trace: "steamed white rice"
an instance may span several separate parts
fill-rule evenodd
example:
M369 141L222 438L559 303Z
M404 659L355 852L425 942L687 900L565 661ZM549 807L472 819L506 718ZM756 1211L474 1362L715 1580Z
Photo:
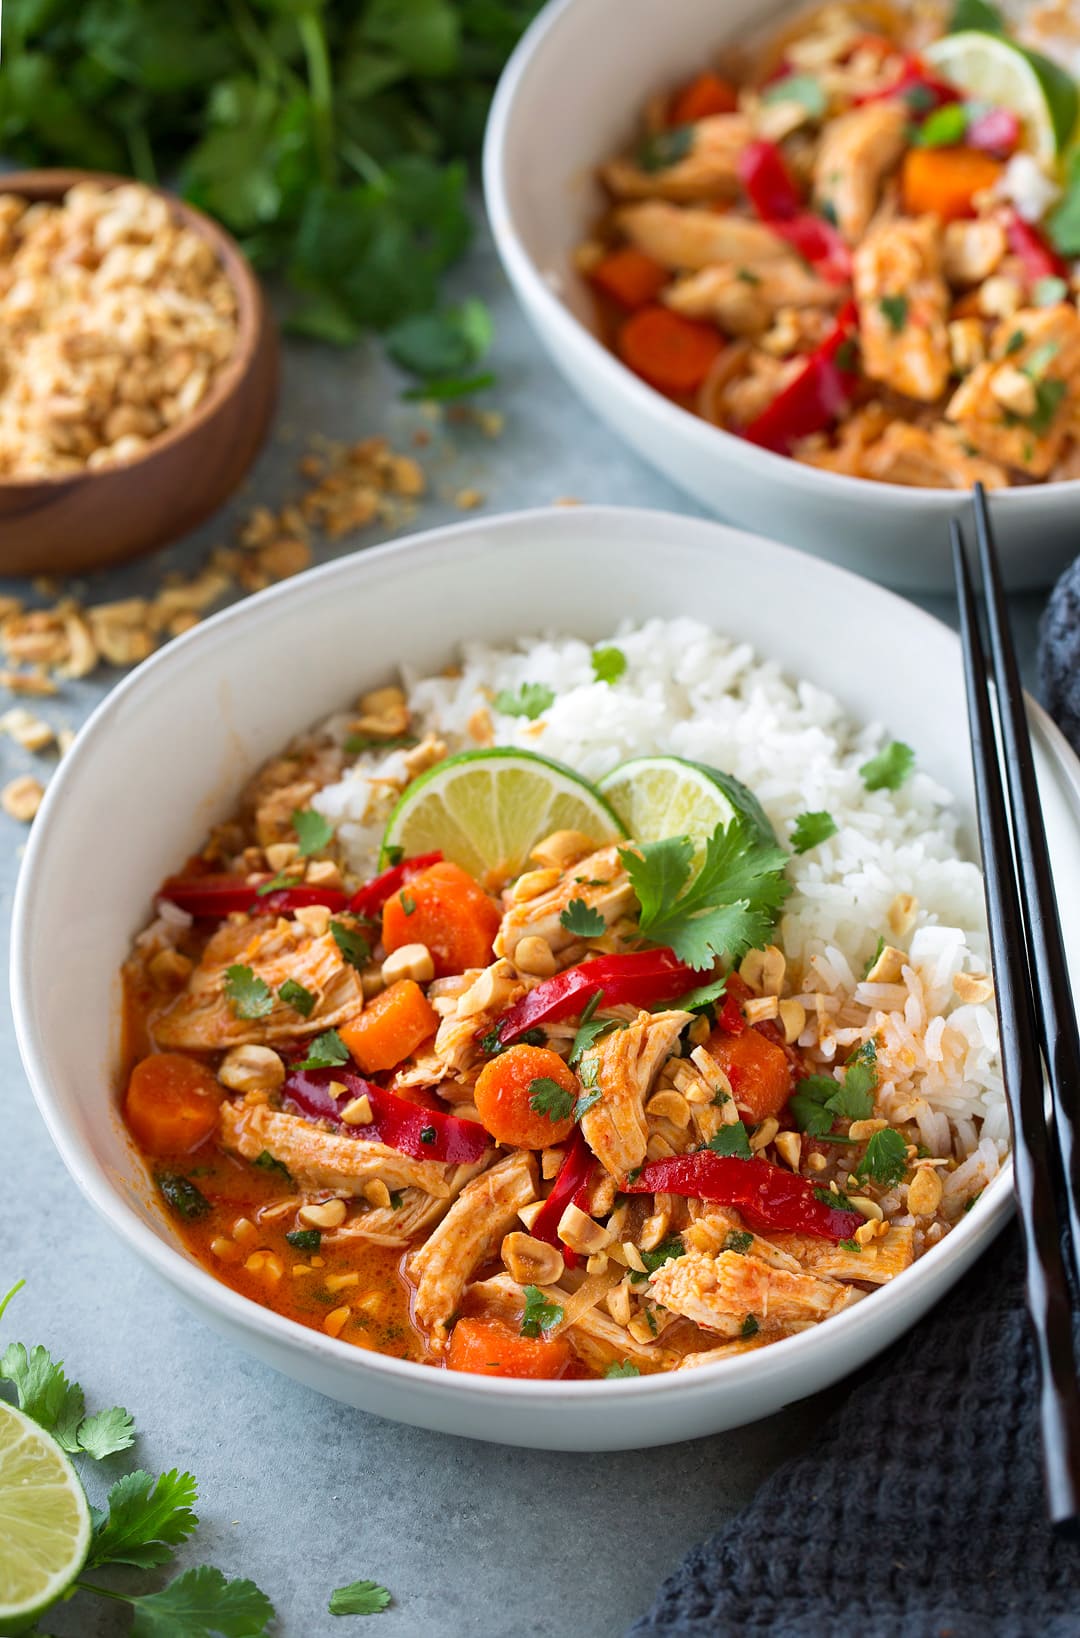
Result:
M857 769L891 737L880 724L854 724L835 699L810 682L789 680L775 663L689 618L621 629L615 637L629 664L615 686L594 681L590 644L557 635L504 647L466 644L453 675L421 676L405 667L403 681L416 735L436 737L451 753L484 740L541 751L596 779L630 756L675 753L729 771L754 791L784 843L801 812L826 808L837 822L838 835L790 863L793 887L778 937L808 1015L801 1046L824 1067L843 1059L860 1040L877 1035L882 1111L894 1121L913 1120L929 1153L962 1162L946 1178L946 1210L958 1211L998 1170L1008 1136L993 1003L961 1003L952 985L958 973L986 974L988 957L981 872L959 854L951 794L918 769L898 791L867 792ZM339 783L324 788L312 802L335 826L353 869L370 874L388 812L408 776L405 751L362 755ZM536 722L495 712L493 697L527 683L547 685L557 697ZM881 939L907 953L902 982L886 986L862 980ZM901 915L904 895L917 901L912 918ZM330 732L344 738L346 718L329 723Z

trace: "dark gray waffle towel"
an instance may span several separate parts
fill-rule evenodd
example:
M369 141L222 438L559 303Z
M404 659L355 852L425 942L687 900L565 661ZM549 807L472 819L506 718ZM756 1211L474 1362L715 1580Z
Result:
M1023 1302L1018 1232L1011 1226L949 1297L883 1360L864 1374L811 1450L780 1468L731 1526L694 1550L660 1590L650 1613L632 1628L633 1638L727 1638L1041 1638L1080 1638L1080 1547L1054 1539L1044 1519L1033 1366Z

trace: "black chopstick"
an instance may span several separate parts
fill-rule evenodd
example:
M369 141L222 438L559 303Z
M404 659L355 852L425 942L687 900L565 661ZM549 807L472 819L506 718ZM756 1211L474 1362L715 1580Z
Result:
M961 531L955 519L951 528L991 952L1001 1034L1001 1051L1012 1134L1014 1180L1025 1258L1026 1294L1036 1347L1039 1411L1049 1515L1055 1528L1074 1530L1080 1506L1080 1398L1073 1347L1071 1306L1056 1203L1039 1040L1041 1017L1035 1003L1018 880L990 703L987 661ZM1042 829L1041 811L1037 807L1025 816L1030 832ZM1009 640L1006 626L999 626L1003 647Z
M1044 826L1041 821L1033 754L1019 673L1004 604L1004 590L993 542L985 493L981 484L975 487L975 526L987 613L998 713L1012 815L1014 844L1021 880L1027 883L1025 902L1028 952L1041 1026L1040 1031L1053 1100L1055 1129L1069 1226L1073 1274L1080 1288L1080 1141L1075 1120L1080 1110L1080 1050L1076 1012L1065 957Z

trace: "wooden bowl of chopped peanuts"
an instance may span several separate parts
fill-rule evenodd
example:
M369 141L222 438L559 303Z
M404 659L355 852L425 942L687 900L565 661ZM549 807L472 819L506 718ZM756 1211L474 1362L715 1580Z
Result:
M278 368L276 328L255 274L231 237L202 213L164 192L121 177L70 169L7 173L0 196L0 573L69 573L125 559L178 538L214 511L238 487L266 437L275 404Z

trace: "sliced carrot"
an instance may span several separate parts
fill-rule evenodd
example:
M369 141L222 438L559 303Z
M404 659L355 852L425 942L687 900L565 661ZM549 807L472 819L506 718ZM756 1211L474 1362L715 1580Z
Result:
M716 1031L710 1039L708 1050L728 1077L737 1107L756 1122L779 1113L788 1100L793 1089L792 1067L783 1049L766 1039L757 1029L750 1027L735 1036Z
M703 118L735 111L738 105L737 90L732 84L707 70L685 85L674 97L668 113L668 123L673 126L693 123Z
M132 1070L124 1100L124 1114L131 1131L141 1146L154 1155L178 1154L196 1148L215 1130L223 1094L221 1086L212 1072L197 1060L178 1053L162 1053L143 1058Z
M633 310L655 301L660 291L670 280L670 272L645 254L632 246L624 246L610 253L593 268L590 277L596 286L625 309Z
M483 967L491 961L492 944L501 919L497 906L469 874L454 863L442 862L422 871L388 899L383 909L382 940L388 953L409 943L423 943L431 952L437 977L461 973L471 967Z
M438 1016L417 983L409 978L394 983L368 1003L363 1012L339 1028L340 1036L360 1069L369 1074L395 1067L438 1029Z
M499 1143L530 1149L541 1149L564 1140L573 1128L572 1114L555 1119L535 1108L530 1100L534 1097L542 1104L552 1101L556 1106L565 1101L558 1098L557 1088L575 1100L579 1089L574 1073L557 1053L542 1047L519 1043L485 1064L474 1087L474 1101L482 1123ZM555 1082L555 1087L536 1087L536 1082Z
M618 349L623 360L634 372L663 392L681 394L693 392L703 381L714 361L723 350L724 342L719 332L710 325L686 318L663 307L654 305L640 309L623 324L618 337Z
M975 215L975 196L993 186L1004 170L1001 163L980 150L964 147L937 149L913 147L905 155L902 173L902 196L905 211L912 215L934 214L946 221Z
M522 1337L505 1322L493 1319L463 1318L455 1324L451 1337L447 1361L448 1369L498 1377L557 1379L564 1374L572 1358L571 1346L561 1338L547 1339Z

